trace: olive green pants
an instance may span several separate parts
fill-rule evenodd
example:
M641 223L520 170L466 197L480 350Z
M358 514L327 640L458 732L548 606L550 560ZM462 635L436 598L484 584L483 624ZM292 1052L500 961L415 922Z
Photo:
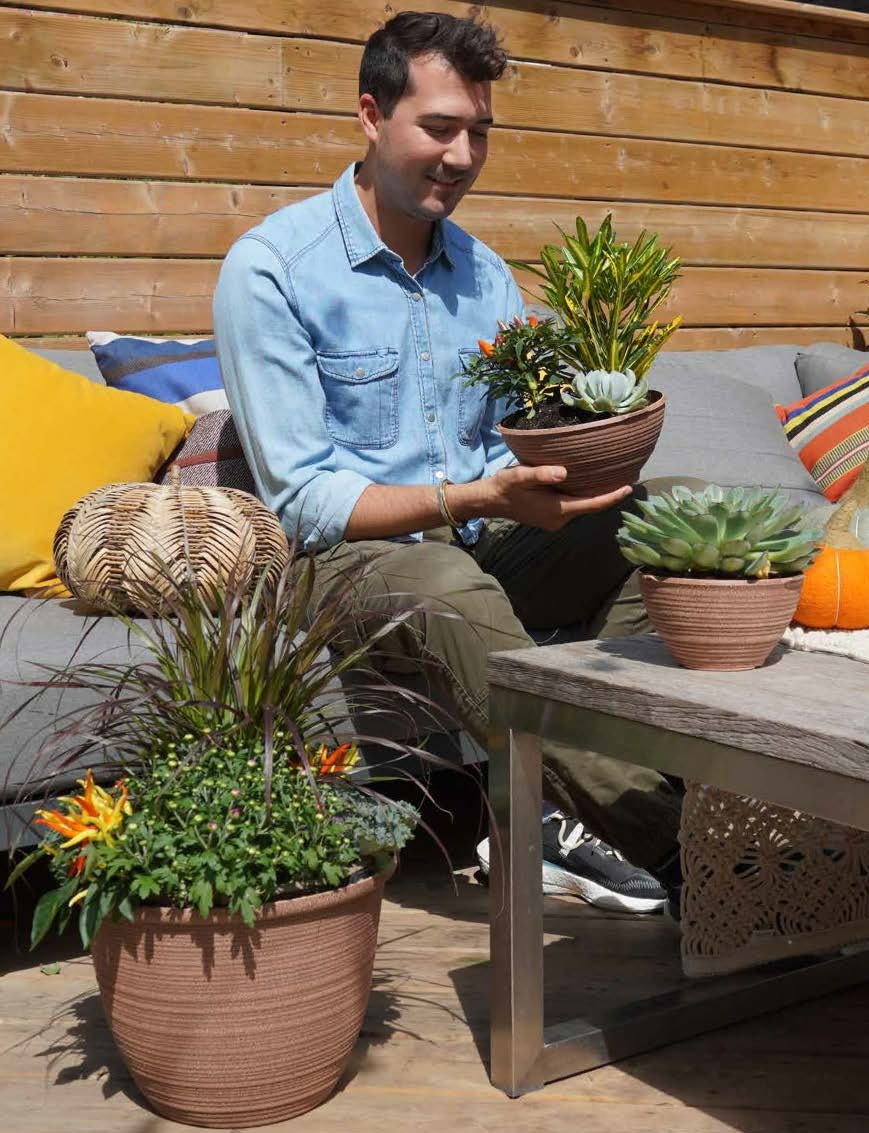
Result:
M426 692L481 744L486 745L488 719L487 656L491 652L535 645L524 627L546 631L579 624L581 637L619 637L647 631L648 625L634 573L619 551L614 536L622 520L620 508L580 517L553 534L505 520L490 520L477 544L467 548L455 542L448 528L428 532L422 542L347 541L317 555L314 605L352 579L354 609L364 613L354 640L334 643L340 651L363 639L365 632L385 623L398 611L414 609L406 621L387 632L372 655L372 664L398 683L424 675ZM682 794L658 773L582 750L580 735L576 749L544 744L544 798L583 821L593 832L621 850L633 863L647 867L661 864L676 852ZM635 497L667 488L675 481L654 481L635 489ZM361 562L367 564L361 576L354 577Z

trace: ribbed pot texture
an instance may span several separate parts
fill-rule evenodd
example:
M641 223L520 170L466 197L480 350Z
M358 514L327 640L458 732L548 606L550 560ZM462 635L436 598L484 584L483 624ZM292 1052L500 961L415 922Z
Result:
M626 414L588 423L534 430L518 430L499 425L499 430L507 445L521 463L529 466L560 465L566 467L568 475L560 487L563 491L584 496L604 494L626 484L634 484L654 448L663 424L665 400L660 391L650 391L650 404L642 409Z
M742 670L756 668L766 661L791 619L796 608L803 582L803 574L759 579L715 579L667 576L640 571L640 590L651 622L678 663L689 669L720 670Z
M105 920L93 945L93 959L105 1013L116 1042L137 1086L159 1114L178 1122L217 1128L258 1126L291 1118L316 1106L332 1093L359 1035L369 995L383 889L388 872L336 890L277 902L262 909L252 930L222 909L203 919L193 911L141 906L134 922Z

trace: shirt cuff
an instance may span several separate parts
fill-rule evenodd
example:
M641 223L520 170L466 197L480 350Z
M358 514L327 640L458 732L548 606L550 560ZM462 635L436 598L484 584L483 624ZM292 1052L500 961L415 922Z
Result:
M331 473L324 473L312 481L301 502L301 514L314 517L300 524L301 546L307 553L324 550L342 541L351 515L361 495L373 482L360 474L349 470L341 470ZM294 533L288 532L291 538Z

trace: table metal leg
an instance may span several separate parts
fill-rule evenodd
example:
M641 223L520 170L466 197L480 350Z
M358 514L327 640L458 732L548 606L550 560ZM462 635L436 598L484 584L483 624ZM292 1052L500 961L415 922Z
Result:
M526 733L493 731L490 737L489 788L494 817L490 839L490 932L492 971L491 1053L491 1081L513 1098L545 1084L540 1063L543 1050L543 926L541 816L541 742L538 736Z

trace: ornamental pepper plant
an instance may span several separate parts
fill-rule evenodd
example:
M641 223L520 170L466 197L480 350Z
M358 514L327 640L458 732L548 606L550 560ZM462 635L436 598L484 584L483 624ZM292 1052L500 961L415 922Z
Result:
M344 744L330 751L324 744L308 758L308 772L285 746L285 734L277 733L270 805L266 807L262 741L232 749L188 733L145 771L132 772L108 791L97 786L89 770L77 795L60 798L58 809L38 810L36 822L50 831L38 849L18 865L16 877L40 855L48 855L57 887L44 894L35 908L31 939L36 946L56 919L61 930L77 910L82 941L87 948L104 917L118 915L132 919L136 903L151 901L180 908L193 906L203 917L224 904L252 927L256 910L274 899L341 885L367 862L380 867L410 838L417 816L410 806L363 796L345 777L359 755L354 745Z
M75 663L52 674L35 696L71 683L91 691L93 702L66 715L44 743L40 778L72 767L87 767L78 790L40 808L34 821L45 836L37 849L16 863L7 886L38 859L48 858L56 886L36 906L31 936L34 946L55 922L61 930L75 914L84 946L89 946L105 917L133 919L140 903L195 909L203 918L220 906L252 925L258 909L273 900L348 885L356 875L384 868L411 836L419 816L411 805L395 802L353 780L359 741L376 741L393 748L398 775L403 754L432 759L419 748L378 738L379 725L424 699L380 677L371 662L381 637L411 616L413 609L376 620L377 629L365 632L366 615L354 606L354 579L312 611L314 560L301 558L284 570L275 589L262 582L250 593L230 587L213 609L192 582L160 581L161 592L172 591L165 617L142 619L116 614L145 648L140 660L123 664ZM373 723L368 733L341 740L348 709ZM366 673L359 692L338 691L336 678L357 669ZM118 769L114 786L100 786L109 765ZM353 641L343 652L331 646Z
M498 331L493 342L481 339L478 343L480 350L465 366L468 386L484 384L492 397L505 400L507 409L521 408L529 419L533 419L543 404L559 400L561 386L568 381L569 371L562 356L566 332L552 320L539 320L531 315L525 323L517 316L508 324L498 320Z

